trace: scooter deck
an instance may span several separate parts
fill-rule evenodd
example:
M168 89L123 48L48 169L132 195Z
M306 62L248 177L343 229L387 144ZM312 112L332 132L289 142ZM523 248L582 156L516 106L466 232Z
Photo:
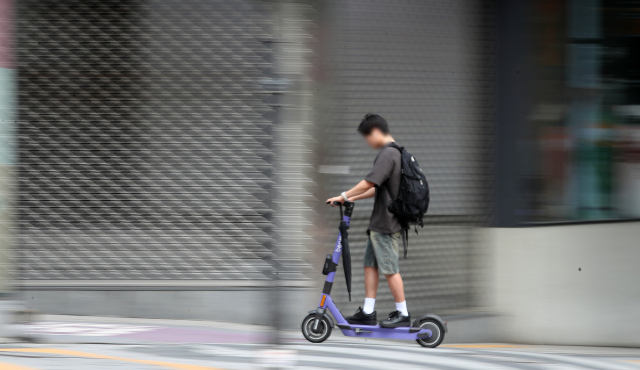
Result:
M388 328L377 325L373 326L369 325L337 324L338 328L342 331L345 336L377 338L396 339L410 340L413 339L425 339L431 337L433 334L430 329L423 329L412 327L406 327Z
M345 336L373 338L400 339L407 340L424 339L431 338L434 334L429 328L411 327L386 328L379 325L365 325L349 324L339 310L330 295L336 272L336 266L338 266L343 250L343 244L348 245L347 241L348 239L346 233L343 240L343 230L341 229L329 262L325 262L325 267L323 270L328 274L319 301L317 310L308 313L315 315L315 322L317 326L318 321L323 315L327 316L325 312L328 309ZM340 206L341 222L341 228L345 223L348 227L353 209L353 203L346 201L345 206L344 215L342 205L339 203L333 205ZM347 277L347 285L350 294L350 279ZM334 326L334 319L329 319L327 323ZM307 339L313 342L321 342L327 338L317 341L312 340L307 337ZM444 325L446 330L446 322Z

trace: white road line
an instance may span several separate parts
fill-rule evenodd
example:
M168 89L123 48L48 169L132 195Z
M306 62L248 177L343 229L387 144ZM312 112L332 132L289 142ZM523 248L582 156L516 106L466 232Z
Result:
M516 357L522 358L523 362L539 360L538 362L542 361L559 363L558 366L562 364L569 364L578 365L582 368L586 367L600 369L623 370L640 370L640 364L628 363L617 360L613 360L608 361L602 358L580 358L581 354L571 355L558 355L518 350L519 349L503 350L494 348L480 349L450 348L440 347L436 350L402 345L391 342L386 343L379 340L377 343L366 343L370 347L384 347L387 349L393 348L397 352L403 351L431 355L438 355L469 356L473 354L483 355L496 354L501 356ZM336 342L319 345L324 347L341 348L352 346L358 348L365 343L352 343L350 344L344 343L337 344ZM549 366L538 364L530 364L530 366L539 366L544 369L550 368ZM544 347L538 347L538 350L544 350Z
M334 364L352 367L357 367L369 369L374 369L386 370L396 368L401 362L403 369L429 369L427 366L411 364L406 365L396 358L393 362L383 361L372 359L337 357L330 355L321 355L319 352L318 355L302 355L299 353L295 355L296 362L300 365L303 362L312 364L320 369L323 363L328 364ZM245 350L233 349L212 346L208 349L203 346L199 346L194 350L200 353L208 354L216 356L239 357L243 357L253 362L256 367L261 368L259 363L260 359L259 352L253 351L249 349ZM212 362L217 364L219 363L212 358ZM287 349L294 349L290 346L286 346ZM431 369L440 369L433 366Z
M50 322L40 322L26 326L28 334L45 335L62 335L85 336L90 336L109 337L155 330L159 327L149 326L131 325L109 324L85 323Z
M417 355L406 353L400 355L391 351L385 351L357 348L344 348L334 347L328 348L324 346L302 345L287 346L292 349L296 349L300 351L308 351L325 352L329 354L334 353L339 353L345 355L352 355L356 354L360 356L388 360L392 360L396 366L398 362L409 361L423 364L422 367L430 365L435 366L442 366L455 367L460 369L477 370L485 369L500 370L511 370L521 368L502 365L490 362L474 361L464 359L431 355L426 352L422 355Z
M418 365L402 363L399 363L398 359L394 359L394 361L390 362L375 360L359 359L323 356L302 356L298 355L298 361L302 361L313 362L318 365L325 363L331 363L340 365L370 369L388 370L398 368L400 364L403 370L419 370L432 369L437 370L440 368L434 367L429 367L426 365ZM482 369L476 366L477 367L472 368L477 370Z
M301 355L299 353L294 356L298 363L303 362L310 362L317 366L321 366L322 363L328 363L342 365L348 365L357 366L369 369L388 369L393 368L399 364L398 359L394 359L394 362L388 362L377 360L373 360L356 358L336 357L329 354L325 356L319 353L316 355ZM198 346L194 351L215 356L242 357L254 362L259 368L260 353L249 349L243 350L212 346ZM425 366L421 366L409 364L408 367L403 364L403 368L414 369L425 369ZM286 349L294 349L289 346L286 346Z
M443 355L461 356L472 356L476 354L479 356L492 355L505 356L503 360L507 359L514 363L514 357L522 359L523 362L554 362L559 366L563 364L570 366L568 364L577 365L581 368L589 367L587 368L618 370L640 370L640 364L626 363L616 360L607 361L601 358L581 358L580 355L558 355L535 352L512 350L486 349L439 348L435 350L406 347L401 345L389 346L398 351L406 351L414 353L421 353L429 356L430 359L436 356L443 357ZM541 364L530 364L530 366L538 366L544 369L549 368L548 366ZM344 347L333 347L326 351L337 351L333 348L339 349ZM404 354L399 357L406 358L410 358ZM394 352L394 356L398 356L398 352ZM478 357L478 361L482 360L482 357ZM569 367L577 368L574 365ZM473 361L473 358L468 359ZM449 352L446 354L442 352Z
M538 359L544 359L551 362L562 363L567 363L599 369L618 370L639 370L640 366L628 362L628 364L614 360L610 361L605 361L601 359L590 358L588 359L573 355L561 355L547 354L535 352L521 352L509 351L491 350L487 352L497 354L516 355L532 357Z

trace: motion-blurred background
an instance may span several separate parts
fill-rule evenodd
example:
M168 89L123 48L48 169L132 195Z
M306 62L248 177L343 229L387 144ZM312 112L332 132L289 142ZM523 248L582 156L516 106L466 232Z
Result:
M430 183L432 201L425 228L410 237L409 259L400 261L411 313L435 312L449 319L455 340L638 346L640 342L640 268L640 196L640 6L632 0L351 0L311 1L207 0L0 0L0 193L2 290L9 300L22 300L28 308L52 314L219 320L295 328L319 298L322 261L336 240L338 213L323 201L348 189L365 176L376 157L354 130L365 113L376 112L389 120L393 136L419 159ZM350 234L355 275L353 301L348 301L341 273L333 290L342 312L354 311L364 298L361 265L371 201L357 202ZM380 314L393 309L393 302L383 280L377 308Z

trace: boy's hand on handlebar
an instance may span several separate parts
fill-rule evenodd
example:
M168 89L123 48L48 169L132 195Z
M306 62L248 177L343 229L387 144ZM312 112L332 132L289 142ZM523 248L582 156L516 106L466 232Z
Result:
M334 202L337 202L341 204L345 201L341 195L339 196L327 199L326 203L329 204L333 207L335 207Z

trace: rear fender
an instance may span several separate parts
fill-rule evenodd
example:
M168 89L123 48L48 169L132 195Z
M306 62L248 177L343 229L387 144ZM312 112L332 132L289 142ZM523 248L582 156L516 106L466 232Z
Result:
M421 316L413 321L412 327L418 327L420 326L420 322L426 319L432 319L440 323L441 325L444 329L445 333L448 333L448 329L447 324L444 320L437 315L433 314L427 314L422 316Z

